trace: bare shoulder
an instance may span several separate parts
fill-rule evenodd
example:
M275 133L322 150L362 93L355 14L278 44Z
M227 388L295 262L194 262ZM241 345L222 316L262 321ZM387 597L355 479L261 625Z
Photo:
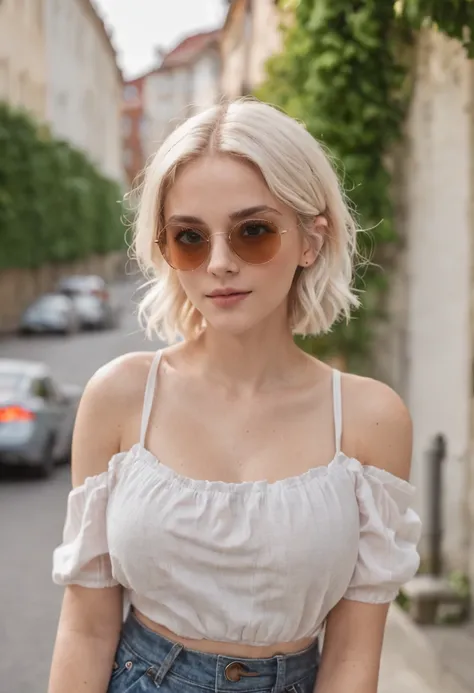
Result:
M104 398L112 400L126 401L139 391L143 392L142 386L146 381L151 364L154 356L154 352L133 352L121 356L107 363L96 371L87 384L84 394L92 393L95 398Z
M364 464L380 467L401 478L409 479L412 450L412 421L409 411L400 396L386 384L369 378L345 374L342 380L343 386L344 432L345 442L353 455Z
M121 356L104 365L91 377L84 390L79 407L74 431L72 451L72 473L74 485L81 484L86 477L96 475L106 470L111 457L120 451L121 442L124 426L131 416L137 415L141 410L144 391L149 370L153 357L153 352L136 352Z

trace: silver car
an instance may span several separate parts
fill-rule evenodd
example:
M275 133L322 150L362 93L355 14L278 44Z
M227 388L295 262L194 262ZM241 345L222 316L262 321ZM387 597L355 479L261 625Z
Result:
M35 468L41 476L49 476L57 463L69 460L75 418L82 389L74 385L60 386L54 380L49 369L45 364L27 361L4 359L0 359L0 465L27 465Z

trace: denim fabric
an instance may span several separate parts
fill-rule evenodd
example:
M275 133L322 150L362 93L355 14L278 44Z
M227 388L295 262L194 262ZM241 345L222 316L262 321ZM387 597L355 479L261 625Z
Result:
M279 655L265 659L235 659L225 656L202 653L185 648L147 629L130 613L124 625L109 686L108 693L154 693L158 690L164 693L313 693L319 662L319 654L317 642L305 651L292 655Z

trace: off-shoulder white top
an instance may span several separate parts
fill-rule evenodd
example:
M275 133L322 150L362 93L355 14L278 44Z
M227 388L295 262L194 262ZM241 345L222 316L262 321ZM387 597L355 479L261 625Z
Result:
M126 589L130 603L149 618L182 637L265 645L317 636L330 610L343 598L373 603L385 603L394 599L401 585L416 573L420 560L416 548L420 533L420 519L409 506L415 489L407 482L376 467L365 466L340 451L342 419L340 372L333 373L333 396L336 438L336 457L326 466L315 467L303 474L272 483L265 481L234 483L199 480L184 477L163 464L144 446L160 356L158 351L151 368L145 393L140 442L110 460L108 471L90 478L70 493L62 543L54 552L53 580L59 585L76 584L93 588L109 587L120 584Z

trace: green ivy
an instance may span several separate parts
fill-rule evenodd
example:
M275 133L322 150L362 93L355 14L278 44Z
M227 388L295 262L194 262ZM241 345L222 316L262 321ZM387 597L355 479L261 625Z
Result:
M101 175L83 153L64 142L55 140L39 128L26 114L14 111L4 104L0 104L0 233L0 269L16 267L38 267L46 263L70 262L94 254L101 254L124 247L124 229L121 222L121 191L117 184Z
M385 247L396 242L391 195L391 177L386 165L386 155L400 138L409 102L409 49L413 39L413 31L423 26L431 26L461 40L472 56L474 40L465 27L474 27L474 0L308 0L280 0L280 7L292 16L283 23L284 50L267 61L267 80L256 94L258 98L280 106L289 114L305 123L309 132L324 144L343 166L340 173L361 227L370 231L359 235L359 252L373 261L357 273L354 286L363 295L363 304L349 324L339 322L329 334L316 338L296 339L305 350L325 357L338 354L356 367L370 354L374 325L382 316L382 299L386 284L386 275L377 267L383 260Z

